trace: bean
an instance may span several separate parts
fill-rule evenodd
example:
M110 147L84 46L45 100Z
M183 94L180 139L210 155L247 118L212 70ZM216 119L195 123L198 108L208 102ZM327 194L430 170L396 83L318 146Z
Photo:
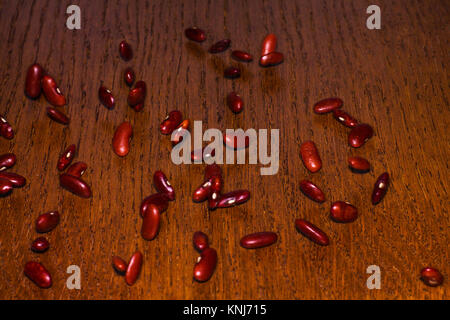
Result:
M35 63L29 67L27 72L25 84L25 92L28 97L34 99L38 97L40 95L41 91L41 80L45 72L43 68L37 63Z
M217 42L210 47L208 51L212 54L220 53L226 51L229 47L231 43L231 40L229 39L225 39Z
M335 109L332 111L334 117L337 121L345 126L349 127L350 128L354 128L357 124L358 126L358 121L346 112L340 109Z
M260 248L272 245L276 242L278 237L276 233L272 232L257 232L259 233L255 233L244 236L240 241L240 245L245 248L250 249Z
M231 111L235 113L239 113L243 110L243 106L244 107L242 98L237 94L235 92L231 92L227 97L227 103Z
M127 61L131 59L133 55L133 52L131 46L124 40L120 42L119 47L119 51L121 58L125 61Z
M114 134L114 136L112 142L113 149L116 154L121 157L125 156L129 153L130 149L130 141L133 135L133 130L131 124L128 122L123 122L122 124L118 126Z
M250 141L249 136L242 133L235 133L237 134L227 135L229 134L224 134L224 144L229 147L233 149L243 149L248 147Z
M369 139L373 136L373 130L371 126L367 124L359 124L351 130L348 137L348 141L349 145L355 148L358 148L362 146Z
M56 109L51 107L47 107L46 111L49 118L56 122L66 125L70 123L70 119L63 113L60 111L56 110Z
M77 162L73 164L67 169L67 174L71 175L75 177L79 178L83 175L87 168L87 164L83 162Z
M41 83L42 87L42 91L44 92L45 97L49 103L53 105L58 107L63 106L66 104L66 100L64 96L57 85L55 80L51 77L47 75L46 75L42 77Z
M333 203L332 203L330 211L331 217L334 221L339 222L343 222L343 223L355 221L358 215L358 212L357 208L350 204L350 203L342 201L337 201Z
M329 243L329 239L327 235L320 229L318 227L307 221L302 219L296 219L295 222L296 227L301 233L312 241L318 244L323 246L327 246Z
M167 135L172 133L182 121L182 115L180 111L176 110L170 112L162 122L160 125L160 132L163 134Z
M253 60L253 56L249 53L243 51L237 50L233 50L231 54L233 58L239 61L248 62L252 61Z
M73 144L66 149L60 157L57 164L57 167L59 171L63 171L72 161L75 156L76 148L77 147Z
M212 185L211 181L212 177L202 183L194 192L192 198L194 202L202 202L206 200L211 196L212 192L213 192L211 187Z
M384 197L387 191L387 189L389 185L389 174L386 172L382 173L377 179L375 184L374 187L372 195L372 204L375 205L379 203Z
M135 111L140 111L143 107L138 105L143 104L144 101L146 96L146 84L144 81L140 80L141 81L137 81L133 89L130 90L128 96L127 100L129 105L133 107L134 107ZM138 109L140 110L135 110Z
M421 279L427 286L434 287L441 285L443 283L444 279L443 275L436 269L431 267L427 267L422 269L420 273L421 277Z
M12 183L8 180L0 177L0 196L4 196L8 194L12 191L13 187Z
M228 68L224 70L224 76L227 78L232 79L239 78L240 76L240 70L238 68L234 67L228 67Z
M303 193L308 197L314 201L321 203L325 201L325 196L322 190L316 185L310 181L306 180L302 180L300 183L300 188Z
M236 190L219 196L217 206L219 208L224 208L236 206L245 202L250 198L250 192L247 190Z
M204 31L203 30L196 27L190 27L192 28L187 28L185 31L185 35L189 40L197 42L202 42L206 40L206 35Z
M49 272L41 263L33 261L30 261L25 264L24 269L24 274L38 286L41 288L49 288L52 284L52 280L51 276Z
M15 154L11 153L7 153L7 154L0 155L0 171L10 168L14 166L16 162L16 158Z
M51 211L46 213L39 215L35 222L35 227L37 232L41 233L45 233L49 232L55 228L59 223L60 219L60 215L58 211Z
M167 178L165 174L161 171L156 171L154 174L153 179L154 185L158 192L162 193L167 195L169 200L171 201L175 200L175 193L173 188Z
M220 194L216 192L212 192L212 193L208 200L208 209L211 210L215 210L218 206L221 194L220 196Z
M213 274L217 264L217 253L215 249L211 248L205 248L201 253L198 261L194 267L194 279L200 282L204 282L210 279Z
M135 283L138 278L141 271L143 260L142 252L136 251L132 256L128 264L127 269L125 275L125 280L127 284L131 286Z
M204 251L205 249L209 247L209 243L208 236L204 233L200 231L198 231L194 233L193 238L193 244L195 249L200 252Z
M48 240L44 237L38 237L32 242L31 246L31 250L35 252L40 253L44 252L48 249L50 244L49 244Z
M11 140L14 136L14 132L12 127L7 121L4 117L0 116L0 135L7 139Z
M206 166L205 171L205 180L209 179L216 176L222 177L222 171L220 167L217 164L213 163L215 164L210 164Z
M156 193L145 198L142 202L140 207L140 211L141 217L144 217L146 212L151 206L155 206L160 214L167 210L169 198L167 194L161 193Z
M313 141L307 141L303 143L302 143L300 147L300 152L302 159L303 162L305 166L310 172L314 173L320 170L322 166L322 162L319 153L315 144Z
M284 57L282 53L278 52L272 52L268 54L261 57L259 61L259 64L264 67L268 67L277 65L283 62L284 61Z
M141 234L144 240L153 240L157 235L159 230L160 222L160 213L155 205L150 205L146 211L144 213L142 225L141 230Z
M202 159L206 161L208 159L215 156L215 149L207 148L209 147L205 147L200 150L193 150L191 153L191 161L194 162L200 162L203 160Z
M343 104L343 101L339 98L328 98L321 100L314 105L314 112L318 114L323 114L331 112L336 109L341 108Z
M187 118L186 120L182 121L174 131L171 138L172 142L173 145L177 145L179 143L183 141L183 138L185 134L183 130L188 130L189 128L190 122Z
M368 172L370 169L370 165L369 161L364 158L360 157L349 157L348 160L349 167L350 167L352 171L359 172L359 173Z
M114 107L115 101L114 97L111 91L105 87L103 86L102 85L99 89L99 93L98 91L100 101L103 105L109 109L111 109Z
M127 264L123 259L117 256L113 256L115 257L112 257L112 263L113 267L116 271L118 273L122 275L125 274L128 265Z
M88 184L81 179L65 173L64 173L60 175L60 185L64 188L73 193L83 198L89 198L92 196L92 192Z
M10 172L0 172L0 178L3 179L7 180L11 183L14 188L18 188L23 187L26 183L26 178L18 174Z
M131 87L135 80L135 74L132 68L129 67L125 69L124 74L124 80L127 85Z
M272 33L267 35L266 36L263 40L262 45L261 56L264 56L269 54L275 51L277 46L277 37L275 36L276 35Z

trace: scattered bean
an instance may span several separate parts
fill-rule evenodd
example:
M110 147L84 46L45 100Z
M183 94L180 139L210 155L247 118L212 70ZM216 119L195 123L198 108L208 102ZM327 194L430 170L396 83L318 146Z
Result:
M7 180L11 183L14 188L18 188L23 187L26 183L26 178L18 174L10 172L6 172L2 171L4 172L0 172L0 178L3 179Z
M343 222L343 223L355 221L358 215L358 212L357 208L350 204L350 203L342 201L337 201L333 203L332 203L330 211L331 217L334 221L339 222Z
M214 44L210 47L208 51L213 54L220 53L226 51L229 47L231 43L231 40L229 39L226 39L219 41Z
M272 245L276 242L278 237L276 233L272 232L257 232L259 233L255 233L244 236L240 241L241 246L247 249L251 249L260 248Z
M310 172L314 173L320 170L322 166L322 162L319 153L315 144L313 141L305 141L300 147L300 152L302 159L303 162L305 166Z
M142 202L140 207L140 211L141 217L144 217L146 212L151 206L155 206L160 214L167 210L169 198L167 194L161 193L156 193L145 198Z
M353 128L349 134L348 139L348 141L349 145L355 148L358 148L365 144L365 142L373 136L373 130L371 126L367 124L359 124Z
M125 280L127 284L131 286L135 283L138 278L141 271L143 259L142 253L138 251L136 251L132 256L128 264L127 269L125 275Z
M327 235L320 229L318 227L307 221L302 219L296 219L295 222L296 227L298 230L300 232L305 236L314 242L318 244L323 246L327 246L329 243L329 239Z
M38 237L32 242L31 249L33 251L39 253L45 252L49 247L50 244L49 244L48 240L44 237Z
M360 157L349 157L348 160L349 167L350 167L352 171L359 172L359 173L368 172L370 169L370 165L369 161L364 158Z
M35 63L28 68L25 84L25 92L28 97L34 99L38 97L40 95L41 91L41 80L45 72L43 68L37 63Z
M112 259L112 263L113 267L116 271L118 273L122 275L125 274L128 265L127 264L123 259L117 256L114 256Z
M201 252L198 262L194 265L194 279L200 282L204 282L210 279L213 274L217 264L217 253L215 249L208 247Z
M150 205L146 211L144 213L142 225L141 230L141 234L144 240L153 240L157 235L159 230L160 222L160 213L156 206L152 205Z
M207 248L209 247L209 243L208 236L204 233L200 231L198 231L194 233L193 237L193 241L194 247L197 251L201 252Z
M277 38L275 34L272 33L267 35L266 36L263 40L262 45L261 56L265 56L275 51L277 46Z
M158 192L162 193L167 195L169 200L171 201L175 200L175 193L173 188L165 175L162 171L156 171L154 174L153 179L154 185Z
M0 177L0 196L4 196L8 194L13 190L13 186L11 182L8 180Z
M10 140L11 139L14 137L14 132L12 127L7 121L4 117L0 116L0 136L2 136L5 138Z
M190 27L192 28L187 28L185 31L185 35L189 40L197 42L202 42L206 40L206 35L204 31L203 30L196 27Z
M16 158L15 154L11 153L7 153L7 154L0 155L0 171L10 168L14 166L16 162Z
M124 61L127 61L131 59L133 55L133 52L131 46L124 40L120 42L119 47L119 51L120 55Z
M227 97L227 103L232 112L236 113L240 113L243 109L243 107L244 107L242 98L237 94L235 92L231 92Z
M135 111L139 111L143 108L143 103L145 99L147 91L146 88L146 84L145 82L141 80L142 81L137 81L133 89L130 90L128 96L127 100L129 105L133 107Z
M130 141L133 135L133 130L131 124L128 122L123 122L122 124L118 126L114 134L114 136L112 142L113 149L116 154L121 157L125 156L129 153L130 149Z
M127 85L131 87L135 80L135 74L132 68L129 67L125 69L124 74L124 80Z
M387 191L387 189L389 185L389 174L386 172L379 176L375 183L372 195L372 204L375 205L379 203L384 197Z
M228 67L228 68L224 70L224 75L226 78L233 79L240 77L240 70L238 68L234 67Z
M266 67L278 65L284 61L284 56L282 53L278 52L272 52L268 54L261 57L259 62L261 66Z
M59 223L60 219L60 215L58 211L51 211L46 213L39 215L35 222L35 227L37 232L41 233L45 233L49 232L55 228Z
M172 133L182 121L182 115L180 111L176 110L170 112L162 122L160 125L160 132L163 134L167 135Z
M38 286L41 288L49 288L52 284L52 279L50 274L46 268L41 264L37 262L33 261L30 261L25 264L24 269L24 274Z
M236 50L231 52L233 53L231 54L233 58L239 61L248 62L252 61L253 59L252 55L248 53L243 51Z
M114 97L111 91L105 87L103 86L102 85L99 89L99 97L100 101L103 105L109 109L111 109L114 107L115 101Z
M70 120L65 114L60 111L56 109L51 107L47 107L46 111L49 118L56 122L66 125L70 123Z
M444 280L444 278L441 273L436 269L431 267L427 267L422 269L420 273L421 277L421 279L427 286L434 287L438 286L442 284Z
M92 192L88 184L81 179L65 173L64 173L60 175L60 185L64 188L73 193L83 198L89 198L92 196Z
M87 168L87 164L83 162L77 162L73 164L67 169L67 174L71 175L75 177L79 178L83 175Z
M321 203L325 201L325 196L322 190L316 185L310 181L306 180L302 180L300 183L300 190L308 197L312 200Z
M358 121L346 112L340 109L335 109L332 111L334 117L337 121L345 126L349 127L350 128L354 128L357 124L358 126Z
M218 203L217 204L217 208L224 208L236 206L245 202L250 198L250 192L247 190L235 190L222 195L217 199Z
M42 89L46 98L49 103L53 105L58 107L63 106L66 104L66 100L64 96L57 85L55 80L51 77L47 75L43 76L41 81Z
M60 157L57 164L57 167L59 171L63 171L72 161L75 156L76 148L77 147L73 144L66 149Z
M182 142L185 134L187 134L182 130L188 130L189 128L190 122L187 118L186 120L182 121L174 131L172 134L172 139L171 137L172 143L173 145L177 145L178 143Z
M343 102L340 98L327 98L322 100L321 100L314 105L314 112L318 114L323 114L331 112L336 109L342 108Z

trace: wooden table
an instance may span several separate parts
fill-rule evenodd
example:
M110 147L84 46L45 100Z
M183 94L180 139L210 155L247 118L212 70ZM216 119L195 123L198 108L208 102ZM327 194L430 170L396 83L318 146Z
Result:
M72 1L32 1L2 2L0 12L0 75L0 111L14 127L17 136L12 140L0 139L0 153L15 152L19 161L11 170L27 177L27 186L0 200L0 299L436 299L449 298L449 146L449 6L446 0L375 1L381 8L381 30L366 29L368 1L348 1L221 1L77 1L83 19L80 31L66 29L66 8ZM174 165L170 159L171 145L170 138L159 133L159 124L167 112L178 108L186 118L203 121L203 128L280 129L280 170L275 176L260 176L261 165L222 165L226 192L239 188L251 190L251 198L245 205L209 212L205 204L192 203L192 191L202 182L205 165ZM72 120L68 127L51 121L46 115L47 102L42 95L36 102L24 97L24 83L27 67L37 60L57 80L69 103L63 109ZM140 237L141 218L138 213L141 199L155 192L151 175L160 168L175 186L177 198L163 215L160 234L150 243ZM311 109L315 101L334 95L344 99L344 109L361 121L373 125L376 135L358 150L347 145L348 129L336 122L331 115L315 115ZM213 56L206 51L214 41L230 37L233 49L247 50L258 58L262 38L271 31L278 36L278 50L286 55L283 65L262 69L256 61L247 64L233 61L229 51ZM83 178L92 186L93 198L84 200L60 188L56 163L61 152L72 142L78 146L76 160L88 162L89 167ZM220 257L214 276L206 283L196 283L191 274L198 254L192 247L192 234L199 229L208 234ZM33 227L38 214L58 209L62 216L60 225L47 235L52 247L43 255L30 252L30 242L38 236ZM111 257L116 254L126 259L138 248L144 255L143 271L137 283L131 288L111 269ZM138 79L146 80L148 91L144 110L138 114L125 103L129 89L123 81L123 70L128 66L134 67ZM131 152L123 159L112 152L111 141L115 128L126 119L135 127ZM51 289L39 289L23 275L23 266L27 260L39 260L51 271L54 283ZM295 231L295 218L306 218L326 231L332 240L328 247L319 247ZM258 250L245 250L238 245L242 235L263 230L275 230L280 237L276 245ZM361 216L352 224L337 224L328 217L331 201L346 200L358 207ZM306 140L315 140L324 164L319 172L311 175L300 162L299 145ZM393 177L386 198L375 207L369 201L376 177L386 170ZM299 181L306 178L322 186L328 200L323 204L312 202L299 191ZM428 288L419 279L419 269L429 265L437 267L447 279L442 287ZM373 168L369 174L353 174L346 165L349 154L369 158ZM225 96L234 89L245 99L245 110L235 116L225 104ZM200 45L184 38L184 28L197 25L207 31L208 40ZM99 103L98 89L101 83L112 90L118 102L112 111ZM81 290L66 288L69 265L79 265L81 272ZM370 264L381 268L381 289L368 290L366 283ZM127 63L118 57L118 43L125 39L133 46L135 56ZM224 67L239 66L244 74L237 80L223 78Z

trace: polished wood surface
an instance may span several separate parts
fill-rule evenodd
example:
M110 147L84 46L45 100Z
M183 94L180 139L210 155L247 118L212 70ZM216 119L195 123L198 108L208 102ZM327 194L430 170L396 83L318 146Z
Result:
M354 0L266 1L78 1L82 16L81 30L66 29L66 9L70 1L22 1L0 1L0 111L14 127L17 136L10 141L0 137L0 154L12 152L18 156L17 166L9 170L26 176L27 185L0 200L0 299L436 299L449 298L449 147L449 1L431 0L375 1L381 8L381 30L366 29L367 9L371 2ZM251 200L237 207L209 212L205 203L192 203L192 191L202 182L205 165L174 165L170 159L170 138L159 133L159 124L168 112L178 108L186 118L203 121L203 128L280 129L280 170L275 176L260 176L261 165L223 164L224 190L250 189ZM37 60L58 82L69 103L62 109L72 120L66 127L51 121L46 115L47 102L42 95L36 102L24 97L25 70ZM138 212L141 199L155 192L151 177L158 168L165 172L176 189L176 199L163 215L160 234L150 243L140 237L141 218ZM311 109L315 101L335 95L344 100L344 109L361 121L373 125L376 135L358 150L347 145L348 129L336 122L331 115L315 115ZM230 58L231 50L213 56L206 51L213 42L230 37L233 49L247 50L258 57L263 37L273 31L278 37L278 50L285 54L284 64L263 70L257 63L238 63ZM85 161L89 167L83 178L92 186L93 198L84 200L60 188L56 163L61 152L72 142L79 147L75 161ZM192 235L197 229L207 233L220 258L214 276L206 283L196 283L191 276L198 254L192 246ZM47 235L52 247L43 255L30 252L30 242L37 237L33 222L40 213L58 209L62 218L59 226ZM145 255L142 275L132 288L112 270L111 257L116 254L128 260L137 248ZM148 93L143 112L137 113L126 104L128 89L123 81L123 69L133 67L138 78L147 81ZM23 275L23 266L27 260L39 260L51 271L54 283L51 289L39 289ZM115 128L126 119L134 128L131 152L123 159L112 152L111 141ZM325 230L331 239L329 247L319 247L295 231L294 219L305 218ZM263 249L247 251L238 245L242 235L265 230L278 232L278 244ZM329 219L330 202L343 199L357 206L361 215L351 224L337 224ZM309 174L301 162L299 147L304 140L316 141L324 166L318 173ZM391 184L384 200L374 207L369 200L376 177L386 170L391 176ZM323 204L312 202L301 193L298 183L306 177L321 186L328 200ZM430 265L440 269L446 279L442 287L428 288L419 279L420 268ZM373 168L369 174L354 174L347 168L347 156L358 155L369 159ZM225 97L233 89L245 99L244 112L235 116L225 104ZM197 25L207 31L208 40L200 45L184 38L184 28ZM101 83L112 90L118 102L112 111L99 103L98 89ZM381 289L368 290L366 268L372 264L381 267ZM66 285L68 265L81 267L81 290L69 290ZM127 63L119 58L118 43L125 39L134 47L134 58ZM222 76L225 66L239 66L243 73L240 79L228 80Z

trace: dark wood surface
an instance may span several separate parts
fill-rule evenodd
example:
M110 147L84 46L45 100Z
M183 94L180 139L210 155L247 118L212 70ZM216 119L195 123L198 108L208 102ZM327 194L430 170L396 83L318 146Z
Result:
M13 151L19 159L13 170L29 179L25 187L0 200L0 298L5 299L435 299L449 298L449 176L448 172L449 146L449 1L430 0L376 1L382 11L382 30L366 29L366 8L374 1L162 1L77 1L82 10L82 30L68 30L65 26L69 1L2 1L0 5L0 111L14 127L17 136L11 141L0 138L0 154ZM170 159L171 142L159 132L159 122L173 109L180 109L186 118L203 121L204 128L280 128L280 170L275 176L260 176L260 165L223 165L225 191L246 187L253 194L247 204L209 213L205 204L193 204L190 194L202 182L204 165L174 165ZM63 110L72 118L67 128L50 120L44 113L48 104L42 96L35 102L26 98L23 92L26 69L36 60L57 80L69 103ZM141 199L155 192L151 174L161 168L175 187L177 198L163 215L159 236L149 243L140 237L141 219L138 212ZM343 98L345 110L375 128L375 136L362 148L355 150L346 145L348 130L336 122L331 115L318 116L311 111L313 103L330 95ZM247 50L257 57L263 37L271 31L276 34L286 62L274 68L262 69L255 61L247 65L230 60L230 51L213 56L206 51L212 42L225 38L232 39L232 48ZM56 162L63 149L74 142L78 148L76 160L88 162L89 168L84 178L93 188L94 197L86 201L60 188ZM220 260L211 281L202 284L194 282L191 274L198 255L192 246L192 234L199 229L208 234ZM30 252L30 242L37 237L33 222L40 213L58 209L62 216L60 225L47 235L52 247L44 255ZM110 261L112 254L128 259L137 248L144 253L144 266L139 281L131 288L112 269ZM143 112L137 113L126 105L127 89L121 74L128 65L136 70L137 78L147 81L149 92ZM126 119L135 127L130 154L121 159L112 152L111 141L116 126ZM53 273L53 288L39 289L23 275L23 266L27 260L39 260ZM258 250L244 250L238 244L244 234L265 230L277 231L280 239L276 245ZM327 247L317 246L295 231L294 219L306 218L328 233L332 243ZM361 216L352 224L336 224L329 219L330 202L345 199L358 207ZM315 140L324 164L319 173L309 174L300 161L299 146L305 140ZM392 178L387 196L378 206L371 206L370 196L376 177L386 170ZM299 191L298 182L307 177L322 187L328 199L323 205L310 201ZM443 287L427 288L419 279L420 268L430 265L439 268L446 278ZM346 165L348 155L362 155L370 160L374 169L366 175L353 174ZM234 88L245 100L245 111L235 116L225 105L225 96ZM185 39L184 28L195 25L207 30L208 40L199 45ZM67 267L73 264L81 267L81 290L66 289ZM102 84L112 89L118 104L109 111L98 101L98 88ZM381 267L381 290L369 290L366 286L368 265ZM134 58L128 63L118 58L118 43L125 38L134 48ZM223 79L222 70L229 65L241 66L243 74L239 80Z

